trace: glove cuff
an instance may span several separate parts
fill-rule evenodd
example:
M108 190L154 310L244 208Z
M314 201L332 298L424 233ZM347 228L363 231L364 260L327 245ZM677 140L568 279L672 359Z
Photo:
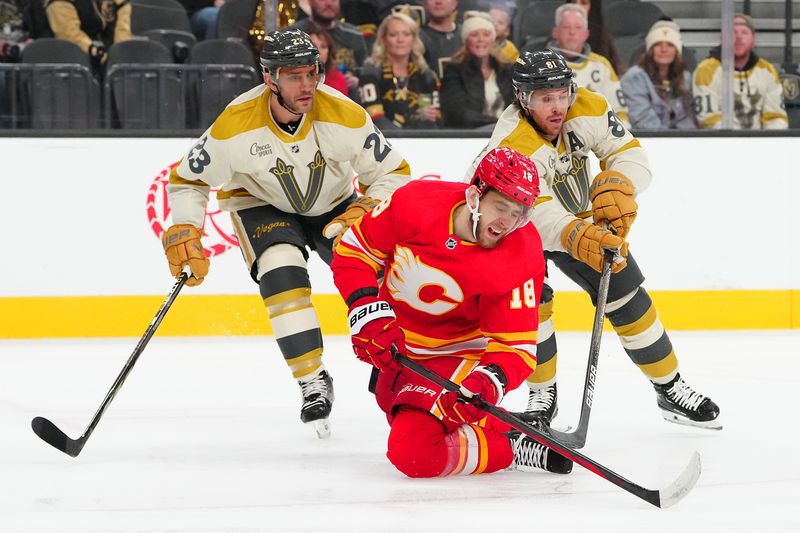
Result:
M589 190L590 198L593 201L598 194L608 191L618 191L634 197L635 191L633 184L629 178L623 174L619 172L611 170L606 170L597 174Z
M388 302L376 298L372 301L358 306L351 309L348 315L348 322L351 336L356 335L362 330L365 325L374 320L381 318L391 318L395 320L396 316L391 306Z
M495 402L496 405L502 401L507 383L507 379L504 372L498 365L493 364L486 366L479 366L474 369L473 372L478 372L487 376L495 386L497 393L497 398Z

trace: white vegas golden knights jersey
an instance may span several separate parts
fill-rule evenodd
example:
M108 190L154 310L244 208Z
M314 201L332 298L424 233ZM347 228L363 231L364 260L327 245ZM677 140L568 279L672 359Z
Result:
M507 146L531 158L537 168L540 178L540 196L533 211L533 221L542 238L544 251L566 251L561 244L561 234L566 226L576 218L590 218L592 213L589 192L595 173L590 170L588 155L592 151L600 161L602 169L614 170L623 174L631 180L638 194L651 183L651 174L646 156L638 141L619 121L604 97L580 86L575 101L568 111L560 135L552 142L544 138L523 115L517 104L512 104L503 112L484 151L474 160L469 176L473 175L477 164L487 151L498 146Z
M233 211L269 204L284 212L313 216L325 213L354 193L353 177L357 174L359 186L363 193L377 199L387 199L395 189L410 180L410 169L403 157L391 147L363 108L327 86L320 85L316 91L312 109L304 115L294 134L286 133L276 125L269 108L269 90L264 83L233 100L172 172L167 190L174 224L188 223L202 228L210 187L218 188L217 197L221 209Z
M573 71L575 76L574 80L577 84L606 97L613 110L626 127L629 127L628 113L624 96L619 78L614 68L606 58L593 52L589 52L587 56L579 57L575 61L567 60L567 64Z
M734 106L733 129L788 129L788 117L783 104L783 90L777 71L773 65L762 58L752 57L744 70L734 70L733 75L733 90ZM721 63L717 57L710 57L700 62L693 75L694 106L701 129L718 129L722 128L721 117L721 104L722 84L724 77Z

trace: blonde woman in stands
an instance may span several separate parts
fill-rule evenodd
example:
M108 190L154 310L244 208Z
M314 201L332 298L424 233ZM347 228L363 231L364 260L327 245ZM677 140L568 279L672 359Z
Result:
M438 79L425 60L424 49L416 22L404 13L396 12L385 17L378 28L371 56L367 59L359 75L361 102L377 126L383 130L401 128L436 128L440 117L438 106Z
M651 27L645 39L646 51L638 65L632 67L621 79L621 85L627 101L629 117L633 129L646 129L655 130L672 129L689 130L698 128L692 105L691 76L681 55L682 41L679 27L674 21L660 20Z

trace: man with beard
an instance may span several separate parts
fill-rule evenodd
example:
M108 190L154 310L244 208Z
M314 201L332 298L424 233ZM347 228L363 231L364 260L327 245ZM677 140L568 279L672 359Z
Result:
M414 181L404 186L349 228L336 248L332 268L336 285L349 308L348 319L354 351L359 359L374 365L376 401L390 423L387 457L398 470L410 477L420 478L489 473L508 468L524 471L540 469L563 474L571 472L572 462L461 399L475 395L497 405L506 393L519 386L536 366L535 353L538 304L544 273L541 239L528 219L539 192L537 170L530 160L509 148L496 148L484 156L469 183ZM391 353L392 345L409 358L461 385L461 394L448 392L400 366ZM386 272L379 285L376 272Z
M788 129L788 117L783 104L783 90L777 71L771 63L760 57L753 51L755 44L755 32L752 18L743 14L736 14L733 19L734 33L734 69L732 82L734 99L733 129ZM710 50L710 57L701 62L695 70L693 81L694 107L700 127L706 129L720 129L722 125L720 103L723 80L720 53L721 46Z
M323 346L319 321L313 306L307 263L311 249L326 263L331 263L334 242L348 226L410 179L410 170L404 158L387 143L364 109L340 93L323 85L324 71L318 51L308 35L296 29L267 33L261 55L264 82L233 100L172 172L167 187L173 223L162 238L171 273L177 276L187 264L192 270L187 286L199 285L208 273L209 263L200 240L210 191L214 186L220 209L229 210L250 278L258 284L276 341L302 396L301 421L313 425L321 439L329 434L328 420L334 398L332 379L322 362ZM353 180L354 173L365 196L356 196Z
M638 141L621 123L603 95L575 86L573 73L562 56L550 49L533 52L523 52L515 64L512 79L518 101L509 106L498 121L486 150L502 145L516 150L532 159L538 172L542 193L533 215L533 221L541 235L546 259L552 262L596 301L603 262L603 248L617 248L626 259L612 266L606 314L628 355L653 384L662 416L669 422L720 430L718 406L709 398L693 390L682 378L671 342L642 283L645 279L627 248L626 238L639 208L634 198L651 183L651 174L646 156ZM541 299L537 370L527 381L530 390L527 414L547 426L557 411L556 364L556 340L551 318L553 310L553 291L546 279ZM602 170L592 180L588 156L592 151L600 161Z

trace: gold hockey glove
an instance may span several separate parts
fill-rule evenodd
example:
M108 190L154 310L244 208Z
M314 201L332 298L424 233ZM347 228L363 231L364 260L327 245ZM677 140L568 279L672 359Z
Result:
M562 233L561 240L563 246L571 256L585 263L598 272L602 270L604 257L603 248L618 249L623 259L620 263L612 263L612 272L618 272L627 266L627 262L624 258L627 254L628 245L623 239L609 231L598 226L582 220L576 219L567 226Z
M376 206L381 203L381 200L376 199L366 196L360 196L350 204L342 214L336 217L323 228L323 236L327 239L334 238L333 247L335 249L347 229L365 214L369 212Z
M635 188L629 178L618 172L611 170L606 170L599 173L595 178L590 188L590 198L592 202L593 216L595 224L601 225L607 222L613 229L616 235L624 239L628 234L636 216L638 207L634 197Z
M176 277L181 273L184 265L189 264L192 274L187 280L186 284L192 287L200 284L208 273L210 262L206 256L201 241L201 231L189 224L178 224L170 227L163 235L162 242L172 275Z

